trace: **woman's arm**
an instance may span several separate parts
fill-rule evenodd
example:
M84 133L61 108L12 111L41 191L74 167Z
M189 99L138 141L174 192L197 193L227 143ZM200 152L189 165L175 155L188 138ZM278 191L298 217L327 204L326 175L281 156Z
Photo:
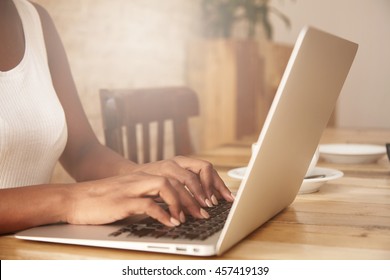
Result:
M54 87L65 112L68 129L68 141L64 152L60 160L65 169L78 181L82 181L107 177L117 175L119 170L125 167L130 167L135 164L126 160L106 147L101 145L93 132L82 107L71 72L66 54L60 38L52 20L48 13L41 6L34 4L38 11L41 19L46 45L49 66Z
M69 191L65 186L57 185L41 185L39 186L29 186L18 188L0 189L0 234L13 232L35 226L59 222L64 221L63 217L67 209L66 198Z
M103 224L113 222L135 214L145 214L154 218L167 226L176 226L185 221L183 206L187 203L194 216L198 218L208 218L207 212L196 207L188 193L177 181L159 176L155 176L139 172L134 172L129 175L79 183L69 184L54 184L27 186L0 190L0 234L13 232L35 226L63 222L74 224ZM168 213L156 203L155 198L159 198L167 204L169 208Z

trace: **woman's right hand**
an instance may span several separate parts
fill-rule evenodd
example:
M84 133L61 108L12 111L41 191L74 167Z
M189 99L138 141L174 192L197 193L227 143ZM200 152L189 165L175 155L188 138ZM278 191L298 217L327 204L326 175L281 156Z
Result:
M66 212L66 222L73 224L104 224L114 222L136 214L145 214L157 220L163 224L170 227L177 226L181 223L185 222L185 212L197 218L209 218L208 212L202 209L194 198L184 186L178 181L174 179L160 176L152 175L141 172L136 172L126 175L79 183L72 185L69 190L71 195ZM156 201L161 200L168 205L168 211L165 211Z

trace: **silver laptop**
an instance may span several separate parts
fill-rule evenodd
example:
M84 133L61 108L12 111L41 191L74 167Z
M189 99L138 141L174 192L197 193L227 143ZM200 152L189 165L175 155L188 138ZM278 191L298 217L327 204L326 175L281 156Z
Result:
M191 226L189 221L169 233L164 233L163 226L155 229L151 222L142 220L146 217L134 217L108 225L90 226L59 224L33 228L17 233L16 238L31 240L146 251L203 256L220 255L258 228L292 203L297 194L323 131L331 115L358 48L357 44L307 26L301 31L294 48L277 92L258 140L258 147L251 158L233 204L229 205L224 204L224 214L219 214L224 223L218 227L215 223L209 228L210 237L197 231L208 226L204 225ZM194 220L195 223L204 221ZM134 224L138 219L140 223Z

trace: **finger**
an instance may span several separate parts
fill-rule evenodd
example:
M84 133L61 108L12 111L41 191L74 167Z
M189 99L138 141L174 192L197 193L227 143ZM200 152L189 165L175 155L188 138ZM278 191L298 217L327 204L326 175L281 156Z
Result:
M165 184L160 187L159 196L167 205L170 213L175 220L178 221L182 221L184 213L183 215L182 207L179 194L177 192L172 186L170 183L169 179L165 178L163 178L164 183ZM178 225L176 221L175 225Z
M170 215L162 208L153 201L153 199L149 198L133 198L132 200L131 198L129 205L131 205L129 211L129 215L134 214L145 214L157 220L161 223L169 227L172 227L180 225L180 222L175 218Z
M215 205L216 200L217 200L221 197L230 202L234 201L234 197L214 168L212 164L206 161L198 160L193 159L184 157L175 157L175 159L179 165L199 175L200 181L208 199Z
M169 179L164 177L146 174L140 173L142 174L134 174L131 177L132 180L138 179L132 186L127 188L126 194L131 197L144 197L146 196L151 197L158 198L165 202L168 205L171 216L177 220L180 220L180 216L182 211L181 207L180 198L175 188L173 188Z
M193 180L188 179L184 182L186 186L194 196L201 205L203 207L213 207L211 200L213 193L213 179L210 175L211 173L206 170L213 167L210 164L206 162L185 157L178 156L173 159L181 168L187 172L187 178L193 178ZM205 170L206 172L201 172Z
M169 179L172 181L171 184L176 190L179 196L181 204L186 214L192 215L193 217L201 219L208 218L209 218L209 213L208 215L207 211L202 208L197 201L185 187L178 181L174 179ZM181 218L180 222L185 222L185 217L179 217Z
M199 204L203 207L207 207L206 200L208 198L204 190L197 174L181 166L174 160L167 160L159 162L159 169L160 175L176 179L183 185L185 185L190 191Z
M221 199L221 195L226 201L230 202L233 202L235 198L235 197L233 194L227 187L221 178L218 174L216 170L213 169L214 176L213 177L214 181L213 185L215 190L218 191L214 194L216 194L218 199Z

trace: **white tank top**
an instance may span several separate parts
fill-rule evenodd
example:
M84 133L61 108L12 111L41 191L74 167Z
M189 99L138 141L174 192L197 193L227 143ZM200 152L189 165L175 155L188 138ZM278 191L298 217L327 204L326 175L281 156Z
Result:
M23 25L25 40L25 52L21 61L15 68L4 72L0 71L0 188L5 188L49 183L55 165L63 151L67 140L67 131L66 122L63 110L52 84L51 76L49 71L43 34L39 16L34 6L25 0L14 0Z

